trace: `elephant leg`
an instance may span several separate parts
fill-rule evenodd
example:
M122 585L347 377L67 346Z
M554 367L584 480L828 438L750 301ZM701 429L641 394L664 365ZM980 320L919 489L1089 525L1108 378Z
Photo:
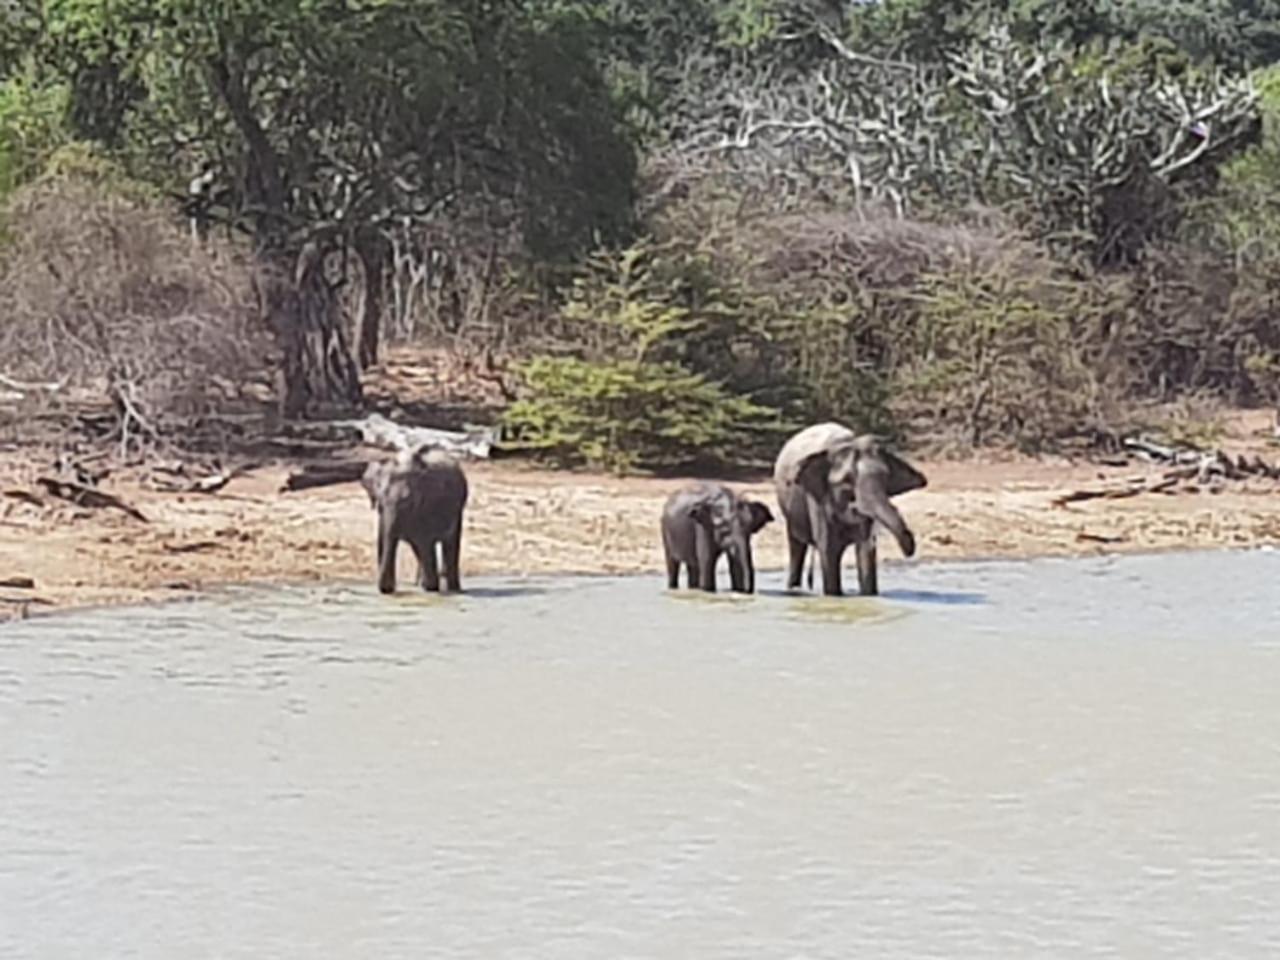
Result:
M398 538L389 519L384 513L380 512L379 517L377 538L378 590L384 594L394 593L396 588L396 559Z
M709 533L700 527L695 534L695 559L698 569L699 587L705 592L716 592L716 578L715 569L718 558L718 553Z
M428 540L424 543L421 560L422 566L422 585L424 590L435 592L440 591L440 576L436 545L435 541Z
M667 573L668 590L676 590L679 586L680 562L677 560L668 552L665 557L665 561Z
M700 589L701 583L699 573L698 565L696 561L685 562L687 585L689 589L693 590Z
M800 589L804 565L808 549L808 545L802 541L796 539L788 534L787 540L788 544L788 566L787 589L795 590Z
M699 560L699 576L700 588L705 592L715 593L717 590L715 566L717 557L713 554Z
M728 561L731 585L731 589L735 592L745 592L745 572L742 564L733 556L729 554Z
M877 549L874 537L857 543L856 548L857 567L860 593L865 596L871 596L878 595Z
M834 538L829 538L819 546L819 556L822 569L823 585L823 594L827 596L843 596L841 563L843 548Z
M415 537L407 540L417 562L417 573L416 582L422 590L430 590L427 577L427 561L428 555L431 550L430 542Z
M460 549L462 533L461 522L459 522L457 529L441 541L441 549L445 580L448 590L455 593L461 592L460 573Z

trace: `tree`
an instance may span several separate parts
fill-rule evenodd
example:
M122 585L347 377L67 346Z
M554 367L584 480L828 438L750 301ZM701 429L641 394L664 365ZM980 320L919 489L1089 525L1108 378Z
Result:
M264 300L284 350L281 404L286 416L304 416L332 406L358 406L362 400L358 366L374 362L378 345L378 290L386 265L386 231L406 221L436 219L461 202L484 202L516 216L529 243L548 255L563 254L598 233L609 235L625 228L635 162L601 75L597 33L591 20L573 7L480 0L220 0L125 0L108 6L91 0L49 0L48 34L60 40L63 68L72 73L118 59L126 37L131 58L113 70L145 92L128 96L126 150L135 168L179 191L195 170L209 168L224 196L224 219L249 232L268 272ZM358 257L370 289L353 352L341 315L337 292Z

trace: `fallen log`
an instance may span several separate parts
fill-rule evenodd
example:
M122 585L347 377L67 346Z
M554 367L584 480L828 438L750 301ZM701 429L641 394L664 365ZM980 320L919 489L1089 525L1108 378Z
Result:
M1131 478L1118 486L1105 486L1096 488L1075 490L1060 495L1051 501L1052 506L1063 507L1070 503L1087 501L1094 499L1119 499L1131 497L1146 493L1155 493L1167 491L1181 482L1197 477L1201 467L1193 466L1167 471L1153 478L1145 477Z
M166 492L181 493L196 493L213 494L225 488L232 480L249 473L258 468L259 464L247 464L203 477L174 481L152 478L156 487ZM180 475L180 471L162 467L165 472Z
M2 492L3 496L16 500L27 503L34 506L43 508L46 503L32 492L20 489L9 489Z
M342 461L310 465L292 473L287 477L281 488L281 492L296 491L318 487L360 481L368 465L368 461L358 460L356 461Z
M53 496L83 507L118 510L143 523L150 522L139 510L111 494L96 490L79 483L48 477L39 477L36 482Z
M16 577L0 578L0 588L19 589L29 590L35 588L35 582L32 578L23 576L14 576Z
M449 431L428 427L402 426L376 413L359 420L333 422L333 426L357 430L365 444L392 450L401 450L422 447L434 447L456 454L460 454L479 459L488 459L497 440L497 429L485 428L467 432Z
M21 595L11 595L0 593L0 603L6 603L21 606L32 604L47 606L54 606L54 601L39 596Z

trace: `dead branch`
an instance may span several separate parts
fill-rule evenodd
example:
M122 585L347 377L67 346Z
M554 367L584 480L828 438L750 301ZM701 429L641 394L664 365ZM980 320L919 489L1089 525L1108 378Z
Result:
M60 381L48 383L22 381L0 373L0 385L17 392L21 395L30 392L46 392L51 393L61 391L66 385L69 379L64 376Z
M36 482L53 496L83 507L118 510L143 523L150 522L140 511L113 495L87 487L82 484L49 477L39 477Z
M184 554L219 549L223 545L215 541L209 540L202 540L187 543L177 544L167 544L163 547L167 552L175 554Z
M212 475L191 479L180 482L154 478L153 481L156 487L167 492L180 493L195 493L214 494L226 487L232 480L249 473L258 468L260 464L252 463L224 470ZM160 467L166 472L182 474L186 471Z
M18 489L10 489L3 491L3 496L41 508L46 505L44 501L30 491Z
M296 491L318 487L358 481L363 476L367 466L366 460L324 463L306 466L302 470L289 474L281 488L281 492Z
M1079 531L1076 536L1077 542L1093 542L1101 544L1112 544L1124 542L1127 538L1123 536L1107 535L1093 533L1085 531Z
M1199 466L1179 468L1165 472L1155 477L1136 477L1122 481L1117 485L1071 491L1054 498L1050 503L1056 507L1062 507L1070 503L1079 502L1095 499L1119 499L1131 497L1146 493L1164 492L1171 489L1181 482L1195 478L1198 474Z

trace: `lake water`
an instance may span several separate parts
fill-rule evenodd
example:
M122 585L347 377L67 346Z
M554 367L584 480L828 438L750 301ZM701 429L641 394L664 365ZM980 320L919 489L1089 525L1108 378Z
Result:
M582 958L753 958L1277 958L1280 946L1280 553L1244 552L1086 560L885 567L881 599L786 597L779 572L762 573L756 598L667 594L662 579L471 580L462 598L379 597L368 584L234 590L192 603L91 612L0 627L0 958Z

